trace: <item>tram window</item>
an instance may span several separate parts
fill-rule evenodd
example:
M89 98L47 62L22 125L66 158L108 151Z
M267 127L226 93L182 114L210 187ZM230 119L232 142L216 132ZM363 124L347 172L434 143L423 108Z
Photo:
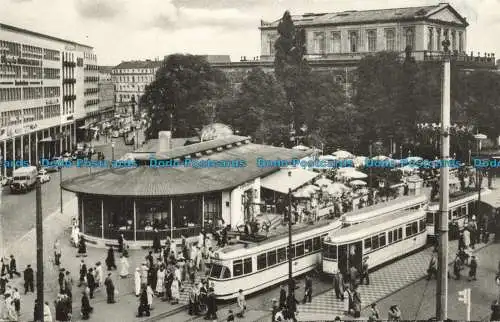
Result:
M237 260L233 261L233 275L234 277L238 276L243 275L243 261L241 260Z
M397 239L395 238L396 241L402 240L403 236L403 230L404 229L400 228L396 230L397 232Z
M231 275L229 268L225 267L223 267L223 274L222 278L224 279L228 279L232 276Z
M312 252L313 248L312 247L312 241L311 239L304 241L305 248L304 246L305 250L305 254L306 253Z
M289 248L290 253L288 254L288 258L292 258L292 259L296 257L295 254L295 248L293 244L291 248L287 247L288 250Z
M271 266L276 264L277 262L276 250L274 250L267 253L267 260L268 266Z
M411 229L412 235L414 235L418 233L418 224L417 222L413 222L411 225Z
M336 260L337 258L337 246L335 245L325 245L324 248L324 254L325 258Z
M365 251L370 251L372 247L372 242L371 238L368 238L364 240L364 245Z
M407 224L405 228L405 233L406 237L411 236L411 224Z
M223 268L224 267L218 264L213 264L211 267L210 273L210 277L214 278L218 278L217 279L221 277L221 273Z
M420 232L424 231L426 228L426 221L423 219L421 219L419 223Z
M316 251L320 249L321 249L321 241L320 237L315 237L313 240L313 250Z
M278 263L279 263L283 262L287 260L286 248L281 248L277 250Z
M379 248L379 240L378 236L374 236L373 238L372 236L372 249L374 250L378 248Z
M466 216L467 214L467 208L466 206L462 206L460 209L461 209L461 216Z
M388 242L390 245L393 241L393 231L389 231L388 234Z
M261 270L266 268L267 266L267 253L264 253L257 256L257 270Z
M379 236L379 247L384 247L386 244L386 238L385 233L381 233Z
M297 242L295 249L296 254L294 255L297 257L304 255L304 243L302 242L298 243Z
M426 215L426 220L427 224L434 224L434 213L430 212L429 211Z
M245 258L244 261L243 266L244 270L244 274L247 274L252 273L252 259L251 257L249 258Z

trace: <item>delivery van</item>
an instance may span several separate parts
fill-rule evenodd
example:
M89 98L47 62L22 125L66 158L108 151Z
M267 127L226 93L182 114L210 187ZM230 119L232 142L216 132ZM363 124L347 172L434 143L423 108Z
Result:
M10 188L12 193L26 193L34 188L37 180L38 172L37 167L33 166L28 167L24 167L18 168L13 171L12 179L12 183L10 184Z

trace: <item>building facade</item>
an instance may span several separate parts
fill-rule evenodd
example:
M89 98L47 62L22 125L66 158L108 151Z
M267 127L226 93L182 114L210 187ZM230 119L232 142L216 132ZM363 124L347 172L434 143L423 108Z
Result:
M156 60L147 60L143 61L129 61L123 62L112 69L112 78L115 88L115 96L116 112L124 114L134 114L138 112L138 104L140 97L144 94L146 86L150 84L155 78L155 74L163 62Z
M100 116L99 121L108 120L114 116L115 102L115 87L112 81L111 73L113 66L99 66L99 106Z
M97 61L92 47L0 23L0 112L1 122L0 139L1 159L6 160L24 160L35 166L40 158L59 155L66 150L71 150L76 143L77 122L85 120L86 114L85 80L90 71L83 66L87 58ZM3 166L3 175L9 173L17 166L14 161L12 168L4 161Z

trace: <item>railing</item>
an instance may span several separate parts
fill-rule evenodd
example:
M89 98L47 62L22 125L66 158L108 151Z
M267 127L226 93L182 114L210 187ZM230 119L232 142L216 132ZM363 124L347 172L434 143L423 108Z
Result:
M64 102L65 101L75 100L76 99L76 95L65 95L63 98Z
M68 61L64 61L63 64L64 67L76 67L76 63L74 62Z
M74 78L66 78L63 80L63 84L74 84L76 83L76 79Z

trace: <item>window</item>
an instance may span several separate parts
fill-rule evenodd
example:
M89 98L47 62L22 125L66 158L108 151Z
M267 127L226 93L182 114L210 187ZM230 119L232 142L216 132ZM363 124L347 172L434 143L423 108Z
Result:
M354 52L352 53L358 52L358 32L356 31L350 31L349 34L350 52Z
M456 32L453 30L451 33L451 50L455 50L457 49L456 38Z
M378 236L379 240L379 247L384 247L386 244L386 238L385 233L382 233Z
M315 32L313 35L314 49L314 53L317 54L324 54L325 52L325 39L324 32Z
M428 35L428 44L427 48L429 51L433 51L434 37L434 31L432 27L429 27L428 30L429 34Z
M340 53L341 51L341 33L338 31L334 31L336 32L331 32L331 52L334 53Z
M324 247L324 252L323 254L325 258L336 260L337 258L337 246L335 245L331 245L325 244Z
M373 52L375 52L377 49L377 31L375 30L369 30L368 32L367 30L368 46L368 51Z
M458 47L459 52L464 52L464 41L463 32L460 31L458 34L459 36L459 40L458 38L459 42Z
M271 35L269 35L268 38L269 54L270 56L274 56L275 54L275 37Z
M441 51L442 49L441 32L441 29L439 28L437 28L436 31L436 37L437 43L436 47L438 51Z
M320 237L315 237L313 240L313 250L316 251L320 249L321 249L321 241Z
M388 234L388 242L390 245L393 241L393 231L389 231Z
M444 29L443 35L444 33L444 38L445 40L449 40L449 29Z
M283 262L287 260L286 248L281 248L277 250L278 263L279 263Z
M243 261L241 260L234 260L233 263L233 275L234 277L243 275Z
M374 236L373 238L372 236L372 249L374 250L379 248L380 247L379 243L379 239L378 236Z
M385 32L386 50L389 51L395 51L396 48L395 43L395 30L393 29L386 29Z
M411 224L407 224L405 229L405 233L406 237L412 236L411 235Z
M267 262L268 266L271 266L276 264L277 263L277 259L276 250L274 250L267 253Z
M267 266L267 253L264 253L257 256L257 270L261 270L266 268Z
M368 239L365 239L364 243L364 247L366 251L370 251L372 247L372 242L371 238L366 238Z
M409 27L405 29L405 49L408 47L413 50L415 47L415 31L414 27Z
M223 268L223 272L222 277L223 279L227 279L231 277L231 274L229 268L228 268L224 266Z
M292 259L296 257L295 254L295 246L294 248L293 244L291 248L289 247L286 248L288 249L290 253L288 254L288 258L292 258Z
M217 279L220 278L223 267L224 266L222 266L218 264L213 264L211 267L210 273L210 277L217 278Z
M434 213L430 212L427 212L426 217L426 223L432 225L430 224L434 224Z
M415 222L411 224L411 229L412 235L414 235L418 233L418 224L419 223Z
M312 247L312 240L309 239L304 242L304 247L305 253L307 253L312 252L313 248Z
M300 256L304 255L304 242L299 242L301 243L297 243L295 249L295 255L296 257L300 257Z
M426 221L425 219L421 219L419 222L419 231L421 232L425 230L426 230Z
M249 258L245 258L243 263L244 269L244 274L248 274L252 272L252 259L251 257Z

